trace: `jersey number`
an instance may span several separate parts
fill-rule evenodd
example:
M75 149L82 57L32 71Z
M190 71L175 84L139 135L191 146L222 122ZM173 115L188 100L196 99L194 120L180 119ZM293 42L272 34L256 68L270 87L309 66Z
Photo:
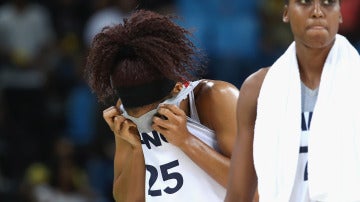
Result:
M169 170L174 167L179 166L179 164L178 160L176 160L160 166L160 170L162 178L164 181L171 180L171 179L176 180L176 185L173 187L166 187L163 191L168 194L172 194L178 191L183 185L183 178L181 174L177 172L174 172L170 173ZM158 189L152 189L152 187L158 178L158 171L154 166L150 165L144 165L146 166L146 170L150 172L149 185L148 195L155 196L161 196L162 194L162 190Z

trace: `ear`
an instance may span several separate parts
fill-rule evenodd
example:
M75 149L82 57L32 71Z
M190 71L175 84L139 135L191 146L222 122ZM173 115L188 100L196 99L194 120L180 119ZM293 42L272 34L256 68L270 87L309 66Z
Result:
M283 14L282 18L283 22L288 23L289 22L288 11L288 5L285 5L283 10Z
M339 19L339 23L343 23L343 19L341 14L340 13Z
M177 95L183 88L183 84L181 82L177 82L175 85L175 86L172 91L171 94L173 96Z
M118 110L121 104L122 104L121 99L118 99L115 106L116 106L117 109L118 107Z

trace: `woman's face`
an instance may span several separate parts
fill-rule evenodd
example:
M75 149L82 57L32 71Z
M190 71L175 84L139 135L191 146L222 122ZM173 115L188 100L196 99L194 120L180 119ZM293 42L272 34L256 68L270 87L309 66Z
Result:
M289 4L285 6L283 16L283 22L289 22L296 42L299 43L299 42L310 48L321 48L326 46L332 43L338 31L339 25L342 21L340 9L340 5L339 0L289 0Z

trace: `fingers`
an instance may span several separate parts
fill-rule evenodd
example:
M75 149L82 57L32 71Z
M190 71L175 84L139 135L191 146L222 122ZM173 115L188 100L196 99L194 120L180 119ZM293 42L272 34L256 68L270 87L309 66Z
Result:
M112 106L108 108L103 111L103 117L104 119L111 129L111 130L115 129L113 128L114 122L114 117L120 115L120 113L119 109L114 106Z
M119 115L121 114L120 107L121 103L120 99L119 99L116 104L116 106L112 106L104 110L103 111L103 116L105 120L108 119L112 119L115 117L113 116Z
M135 124L130 120L129 120L122 116L115 116L114 119L114 131L120 132L127 131L131 128L134 127L136 128L136 124Z
M136 125L130 120L127 119L122 116L116 116L114 119L115 128L114 133L117 136L123 139L133 146L134 147L136 147L141 146L139 133L138 133Z
M154 123L152 126L153 129L159 133L165 136L168 134L169 129L166 128Z
M170 129L177 126L184 123L181 122L186 122L186 115L184 111L179 108L175 105L168 104L164 104L159 107L158 112L159 116L155 116L153 119L153 128L156 130L161 130ZM164 118L161 117L166 117Z
M113 116L120 114L120 110L119 107L115 106L112 106L104 110L103 111L103 116L108 116L106 117Z
M126 125L122 123L126 122L126 119L122 116L115 116L113 120L113 126L114 124L113 131L116 132L120 132L123 127L124 129L123 125Z
M177 116L186 116L185 112L175 105L171 104L161 104L159 107L158 112L159 114L164 116L168 118L171 118Z

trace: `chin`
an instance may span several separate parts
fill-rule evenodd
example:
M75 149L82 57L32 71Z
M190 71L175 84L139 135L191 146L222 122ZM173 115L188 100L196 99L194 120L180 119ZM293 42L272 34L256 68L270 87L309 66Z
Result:
M310 32L312 33L308 33L306 41L308 46L310 47L317 48L321 48L325 47L329 45L334 41L335 37L336 36L331 37L328 32Z

